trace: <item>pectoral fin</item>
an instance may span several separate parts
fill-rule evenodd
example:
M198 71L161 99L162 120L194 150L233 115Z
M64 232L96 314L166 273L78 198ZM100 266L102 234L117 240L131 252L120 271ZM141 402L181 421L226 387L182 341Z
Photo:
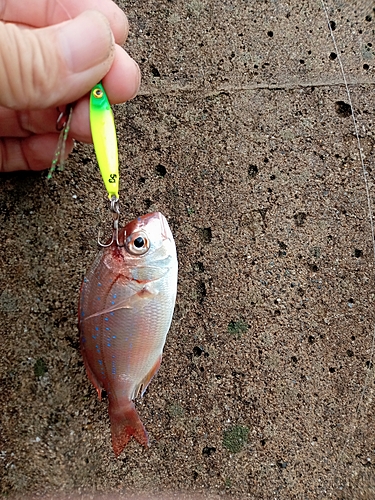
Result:
M119 301L115 304L105 309L103 309L88 316L83 317L82 321L88 320L88 319L113 312L122 309L131 309L136 312L140 312L146 305L148 302L144 299L150 299L154 298L158 294L148 290L150 289L146 286L129 296L124 299Z

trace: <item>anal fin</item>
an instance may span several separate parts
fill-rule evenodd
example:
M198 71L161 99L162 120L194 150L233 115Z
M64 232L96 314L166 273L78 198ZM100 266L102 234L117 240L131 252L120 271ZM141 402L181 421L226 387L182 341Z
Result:
M156 374L160 367L162 358L162 355L160 355L152 368L147 374L136 389L135 392L135 397L143 397L144 394L150 382L155 374Z

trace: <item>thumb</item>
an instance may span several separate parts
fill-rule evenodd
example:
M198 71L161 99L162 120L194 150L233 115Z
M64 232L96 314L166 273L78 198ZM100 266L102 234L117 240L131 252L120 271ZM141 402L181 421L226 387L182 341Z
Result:
M41 109L73 102L89 91L109 71L114 57L115 43L109 24L105 16L96 11L85 11L76 18L50 27L35 29L23 28L10 23L0 23L0 105L17 110L34 109Z

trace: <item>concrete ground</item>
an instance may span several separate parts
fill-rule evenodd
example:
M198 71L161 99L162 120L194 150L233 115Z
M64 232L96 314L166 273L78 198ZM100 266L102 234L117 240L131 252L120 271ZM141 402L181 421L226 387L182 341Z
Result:
M375 440L373 347L375 318L374 254L368 204L374 205L375 3L371 0L327 0L327 10L336 43L335 48L320 0L145 0L120 2L131 22L128 50L140 64L144 79L140 94L133 102L114 108L120 141L122 222L157 209L167 216L176 240L180 266L178 299L161 369L137 408L152 440L148 451L132 441L117 461L111 449L107 401L100 402L86 377L78 345L77 306L80 282L97 252L97 230L109 223L104 191L92 148L78 144L64 171L48 182L45 173L5 175L0 184L1 247L0 292L1 339L0 368L0 490L3 497L93 498L95 493L114 500L120 492L143 493L145 497L172 498L245 498L266 499L375 498ZM357 121L368 186L368 193L338 55L342 61Z

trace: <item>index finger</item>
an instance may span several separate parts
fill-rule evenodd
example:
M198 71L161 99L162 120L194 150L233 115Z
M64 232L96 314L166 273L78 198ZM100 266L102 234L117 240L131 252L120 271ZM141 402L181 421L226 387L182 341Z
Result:
M37 28L45 27L63 22L76 17L84 11L89 10L97 10L107 17L109 22L117 44L122 45L126 40L128 33L128 21L124 12L111 0L76 0L35 0L28 2L22 2L22 6L19 0L0 0L0 20L26 25Z

